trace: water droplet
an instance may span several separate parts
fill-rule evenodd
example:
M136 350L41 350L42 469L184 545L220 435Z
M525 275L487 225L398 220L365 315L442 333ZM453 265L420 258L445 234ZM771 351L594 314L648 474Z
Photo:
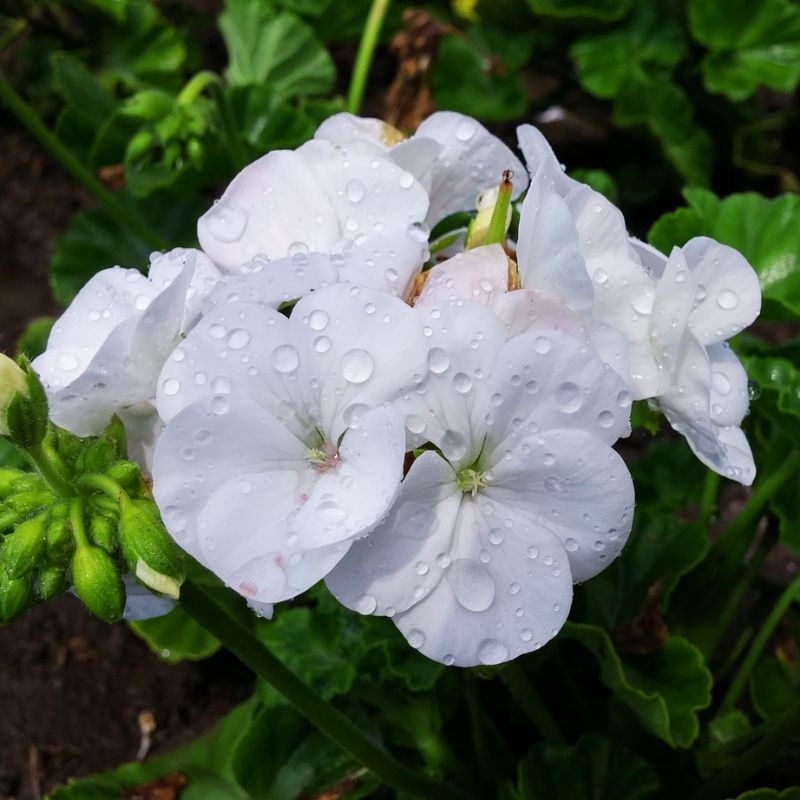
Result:
M550 492L557 492L561 490L561 482L555 476L550 476L545 479L543 483L545 489Z
M312 330L319 331L324 329L327 325L329 321L329 316L324 310L313 310L309 316L309 325Z
M210 233L220 242L229 243L237 241L241 238L245 230L248 216L246 211L232 206L226 203L219 202L206 214L206 220Z
M566 413L576 413L581 407L583 403L583 398L581 390L575 383L569 382L564 382L556 389L556 404L560 410Z
M179 381L173 378L169 378L164 380L162 384L162 389L164 393L169 396L173 396L177 394L180 390L180 385Z
M298 367L299 359L296 349L292 345L286 344L278 347L273 351L271 358L271 364L276 371L284 374L292 372Z
M322 335L315 338L313 342L314 349L319 353L325 353L330 350L332 346L332 342L330 338L326 336Z
M494 545L498 545L503 542L505 537L505 533L502 529L498 528L490 529L488 536L490 543Z
M537 353L541 354L545 354L549 352L552 346L549 338L545 336L537 336L534 341L534 348Z
M65 371L72 371L78 368L79 364L78 360L74 355L67 353L63 353L59 355L57 360L59 368Z
M220 324L216 323L210 326L209 331L210 336L215 339L220 340L224 338L226 333L226 329Z
M717 303L719 307L725 310L730 310L735 308L739 302L739 297L737 293L729 289L724 289L719 292L717 299Z
M426 424L422 417L414 414L411 414L406 417L405 426L411 433L419 435L423 433L426 428Z
M230 379L224 376L218 376L212 380L210 388L214 394L229 394L232 389L232 383Z
M250 343L250 336L249 332L240 328L232 330L228 336L227 341L228 347L233 350L237 350L245 348Z
M408 189L413 186L415 181L414 177L411 173L406 171L402 171L399 178L399 183L400 187L404 189Z
M308 246L305 242L299 241L295 241L290 244L287 249L287 255L291 258L296 260L301 257L308 255L310 251Z
M441 449L444 456L451 461L458 461L467 454L468 446L467 440L458 432L449 428L443 435L441 445Z
M336 499L331 496L323 496L323 498L316 508L317 513L324 523L333 524L343 521L347 516L346 512L341 507Z
M467 142L474 136L477 130L477 125L475 121L470 119L463 119L456 125L455 135L458 140L462 142Z
M654 299L654 292L650 290L646 290L632 300L632 306L637 313L643 316L649 315L652 311Z
M376 598L369 594L361 594L356 601L356 612L366 615L371 614L377 609L377 602Z
M409 238L418 243L423 243L427 242L430 231L427 225L421 222L414 222L407 229L407 234Z
M412 629L407 636L407 640L410 646L417 650L425 644L425 636L423 632L417 629Z
M602 268L598 268L593 272L592 277L595 283L599 285L603 285L607 283L608 279L608 275Z
M723 373L718 371L713 371L711 377L711 384L713 391L720 395L724 396L728 395L731 389L731 383L727 376Z
M578 547L578 543L572 538L567 538L564 543L565 549L569 552L573 552L577 551Z
M467 394L472 388L472 381L466 373L458 372L453 377L453 389L460 394Z
M449 356L445 350L438 347L434 347L429 351L428 358L428 366L430 371L436 374L440 374L444 372L448 369L450 362Z
M374 361L371 355L362 349L355 348L346 352L342 358L341 366L343 377L349 382L353 384L361 384L366 382L372 376L374 369Z
M501 663L508 659L509 655L507 647L501 642L495 639L486 639L478 646L478 660L485 665L492 665Z
M526 551L529 559L534 560L538 558L539 552L538 547L534 546L529 546Z
M345 193L348 201L355 204L360 203L364 198L366 193L366 189L363 183L357 180L351 180L346 184Z
M614 421L614 416L611 412L607 411L602 411L598 416L598 422L601 427L605 428L609 428L613 425Z
M458 559L453 561L449 569L445 574L448 581L459 604L469 611L480 612L484 611L490 607L494 599L495 593L495 585L489 573L484 568L474 561L467 559Z

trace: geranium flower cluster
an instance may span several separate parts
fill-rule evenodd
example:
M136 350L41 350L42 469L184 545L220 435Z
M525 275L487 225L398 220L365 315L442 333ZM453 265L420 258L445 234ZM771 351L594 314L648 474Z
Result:
M91 279L53 329L47 350L34 364L48 390L54 421L80 435L96 434L115 413L124 420L134 454L152 475L154 494L169 532L181 546L265 614L322 580L342 603L360 613L389 616L413 647L446 665L498 664L540 647L559 631L569 612L573 584L593 577L619 554L631 529L634 499L631 475L612 445L630 432L631 402L651 398L706 465L731 478L750 484L756 469L740 424L748 405L746 375L725 340L755 320L761 302L757 277L739 253L706 238L697 238L666 256L628 236L622 215L603 195L567 176L541 134L531 126L520 127L519 142L528 167L474 119L437 112L408 139L379 121L337 114L297 151L273 151L244 169L197 224L201 249L154 254L148 275L114 266ZM468 228L430 242L429 232L455 212L479 211ZM507 235L512 200L525 192L514 242Z

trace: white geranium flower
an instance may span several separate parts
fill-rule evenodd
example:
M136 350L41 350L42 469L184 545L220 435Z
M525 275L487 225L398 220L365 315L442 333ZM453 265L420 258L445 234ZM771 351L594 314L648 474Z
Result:
M434 660L461 666L500 663L536 649L553 637L567 619L574 581L583 581L600 571L619 553L630 531L634 492L629 472L611 446L628 429L629 397L622 380L583 343L560 331L532 329L507 341L505 323L482 305L460 300L449 306L424 305L419 309L429 346L427 376L399 402L412 442L431 441L438 450L424 453L413 463L390 515L366 538L357 542L327 578L327 586L347 606L363 613L390 616L412 646Z
M115 413L126 422L133 457L145 458L144 450L152 444L158 428L158 418L150 401L155 399L157 378L170 352L196 321L203 300L222 276L207 256L196 250L177 249L167 253L154 255L147 277L137 270L117 267L101 271L90 279L52 328L46 351L32 363L47 390L52 421L80 436L99 435Z
M179 544L241 594L258 603L273 603L296 596L326 575L352 545L387 513L402 478L406 438L401 415L385 404L424 370L427 347L414 311L401 301L381 293L341 283L299 300L289 319L271 309L247 301L230 301L208 313L172 356L159 379L158 408L167 425L157 447L154 468L154 493L167 527Z
M361 265L365 284L401 294L427 258L426 232L420 229L429 205L427 193L414 176L389 158L380 147L365 141L337 143L313 139L294 151L273 151L244 168L233 180L220 199L198 220L198 237L204 251L221 267L234 272L254 261L280 293L309 292L325 282L327 271L335 273L342 260ZM317 258L297 281L297 261L316 255L335 259L327 269ZM386 270L395 271L395 278L386 285Z
M511 170L516 175L514 196L519 195L527 186L527 177L523 165L510 149L475 119L454 112L445 111L435 113L422 122L413 136L406 140L398 130L377 119L360 118L346 112L332 116L318 128L314 138L345 145L354 141L369 142L384 149L402 167L410 172L426 189L430 198L430 207L425 221L430 227L456 211L473 210L477 196L484 191L498 185L505 170Z
M745 485L751 484L755 476L755 466L750 448L740 426L749 406L747 374L725 341L752 323L760 312L761 294L757 274L739 252L705 237L691 239L683 248L674 248L669 259L643 243L635 243L657 275L649 335L651 350L659 371L658 402L672 427L683 435L699 459L710 468Z

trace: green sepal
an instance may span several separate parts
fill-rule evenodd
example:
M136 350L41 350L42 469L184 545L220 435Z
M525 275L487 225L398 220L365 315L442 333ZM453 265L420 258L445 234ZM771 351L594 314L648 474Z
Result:
M77 547L72 560L72 580L77 595L92 613L108 623L119 621L123 615L126 595L124 585L115 565L107 553L95 546L82 544Z
M46 534L47 561L56 564L65 563L71 554L74 548L74 544L70 525L68 521L63 519L52 519L47 529Z
M117 457L123 459L127 457L127 451L128 443L126 430L122 421L118 416L114 415L111 421L103 433L103 437L112 443Z
M66 591L69 585L66 568L57 566L46 566L39 572L36 587L36 595L40 601L46 601L62 594Z
M9 432L9 439L14 445L23 449L28 449L40 445L48 431L48 404L44 389L38 377L32 368L27 358L23 356L19 360L19 364L25 374L27 396L20 391L15 394L8 405L6 413L6 422Z
M54 497L49 491L24 491L9 496L5 501L6 505L21 515L28 516L39 510L49 506L53 503Z
M80 457L78 458L76 466L79 471L89 473L105 473L111 466L117 458L115 443L103 437L96 440L86 447Z
M0 624L7 624L15 618L29 609L32 603L32 585L30 579L26 578L13 579L9 577L4 569L0 567Z
M0 499L6 498L15 489L13 489L15 482L27 474L20 470L11 468L0 468Z
M144 490L144 485L140 468L135 462L124 460L118 460L106 472L107 476L113 480L129 493L138 493Z
M18 525L12 534L7 536L0 552L0 559L9 577L13 579L21 578L32 571L44 553L48 520L48 514L41 514Z
M147 500L132 500L124 494L120 500L120 517L118 533L123 553L131 572L150 588L177 598L184 575L177 548L163 526L154 503Z
M95 515L90 518L89 532L94 543L111 555L114 554L117 548L116 524L105 516Z

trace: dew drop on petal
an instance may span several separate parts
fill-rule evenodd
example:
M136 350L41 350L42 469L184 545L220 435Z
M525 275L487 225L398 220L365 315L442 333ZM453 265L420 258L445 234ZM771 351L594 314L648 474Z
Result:
M180 385L179 381L173 378L169 378L164 380L162 384L162 389L164 393L169 396L173 396L177 394L180 389Z
M74 355L67 353L61 353L58 357L57 361L59 368L65 371L72 371L78 368L78 361Z
M244 348L250 343L250 333L240 327L230 332L227 339L227 344L230 349L235 350L239 350Z
M462 372L457 372L453 377L453 381L452 381L454 390L460 394L467 394L472 388L472 381L466 373Z
M598 416L598 422L601 427L605 428L609 428L613 425L614 417L612 413L608 411L602 411Z
M346 184L345 193L348 201L354 204L360 203L364 199L366 192L364 184L360 181L355 179L350 181Z
M247 212L242 209L234 207L225 203L217 203L208 213L206 217L209 231L219 242L229 243L238 241L244 233L247 222Z
M501 663L507 660L509 656L508 648L501 642L495 639L486 639L479 644L478 651L478 660L485 665L492 665Z
M732 290L728 289L724 289L719 292L717 299L717 303L719 307L725 310L732 310L739 304L739 296Z
M313 346L316 352L322 354L328 352L332 346L332 342L330 338L326 336L322 335L315 338L313 342Z
M309 316L309 325L312 330L319 331L324 329L327 325L329 321L329 316L325 311L317 309L311 312Z
M425 642L425 636L423 632L417 629L412 629L407 636L407 640L410 646L416 649L421 648Z
M556 391L555 401L558 408L565 413L575 413L583 406L583 397L580 389L574 382L565 382L560 384Z
M455 136L461 142L467 142L474 136L477 130L477 124L472 119L463 119L456 125Z
M470 611L481 612L489 608L494 600L495 592L495 584L489 573L479 564L469 559L458 559L453 561L449 569L445 574L456 599L461 606Z
M292 345L287 344L277 347L273 352L271 358L271 363L273 367L277 372L286 374L292 372L298 367L299 359L296 349Z
M713 391L720 395L724 396L728 395L731 389L731 383L727 376L723 373L718 371L713 371L711 377L711 384Z
M449 429L444 432L441 443L441 450L444 456L450 461L458 461L467 454L468 444L464 436L452 429Z
M349 382L356 385L365 383L372 376L374 369L374 360L370 354L363 349L355 348L346 352L342 358L341 367L343 377Z
M446 371L451 363L447 353L443 348L435 347L429 351L428 358L428 366L430 371L436 374L440 374Z
M371 614L377 609L377 601L375 597L369 594L361 594L356 601L356 612L366 615Z
M541 354L545 354L549 352L551 348L551 342L549 338L545 336L537 336L534 341L534 348L537 353Z

